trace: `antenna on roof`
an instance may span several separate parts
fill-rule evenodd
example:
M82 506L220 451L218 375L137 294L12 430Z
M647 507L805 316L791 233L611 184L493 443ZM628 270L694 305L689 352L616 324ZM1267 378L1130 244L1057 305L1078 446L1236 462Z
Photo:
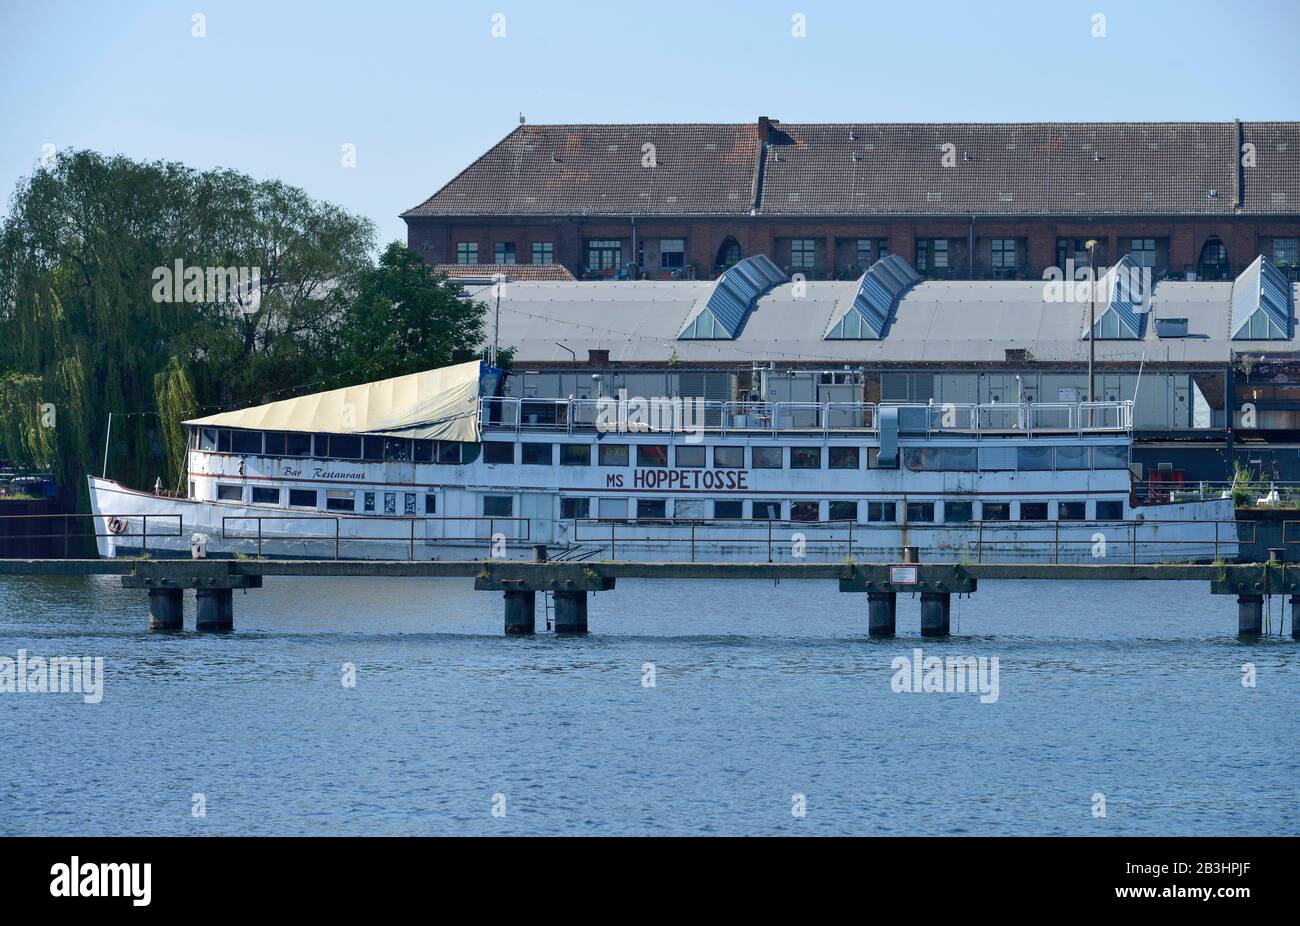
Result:
M520 111L519 118L519 124L526 124L526 118L524 114Z

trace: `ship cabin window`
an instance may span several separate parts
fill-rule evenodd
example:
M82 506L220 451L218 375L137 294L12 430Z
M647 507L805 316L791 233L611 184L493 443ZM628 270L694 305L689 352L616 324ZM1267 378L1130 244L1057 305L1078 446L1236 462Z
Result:
M326 490L326 509L330 511L355 511L355 493L350 490Z
M715 500L713 503L713 515L714 519L739 519L743 518L743 501L735 500Z
M483 517L513 517L513 496L484 495L483 500Z
M973 447L903 447L903 462L907 469L914 471L973 471L977 469L977 450Z
M318 507L318 495L317 490L311 489L289 489L289 507L295 507L310 508L314 509Z
M384 462L410 462L412 454L411 441L405 438L385 438L384 447Z
M935 502L907 502L906 507L906 523L935 523Z
M603 444L599 444L599 465L604 466L627 466L629 462L629 446L625 444Z
M1084 470L1090 468L1090 457L1089 448L1085 446L1062 445L1055 448L1056 470Z
M638 444L636 452L637 466L644 467L667 468L668 464L668 447L664 445L652 445Z
M370 462L382 462L384 458L384 447L385 437L374 435L363 436L363 460Z
M427 492L424 497L424 513L427 515L435 515L437 512L436 499L436 495Z
M666 519L666 501L662 499L638 499L636 503L636 518L641 519Z
M598 517L602 520L615 520L622 521L627 519L628 507L628 500L624 498L599 498L598 503Z
M367 491L363 493L363 508L365 512L375 512L376 508L376 493L373 491Z
M198 449L205 451L216 451L218 446L218 431L214 428L203 428L199 430Z
M591 446L587 444L560 444L560 466L591 466Z
M860 455L858 447L831 446L828 450L828 468L833 469L845 469L856 470L860 468Z
M755 520L779 520L781 516L781 501L753 501L751 508L751 518Z
M590 509L590 500L587 498L561 498L561 517L567 519L589 518Z
M258 487L256 486L252 488L252 500L253 504L280 505L281 492L279 488Z
M743 469L745 465L745 448L741 446L714 446L714 468L737 469Z
M357 460L362 458L363 441L361 435L352 435L332 434L330 438L330 457L349 460Z
M1010 521L1010 504L1005 502L983 502L981 505L981 514L980 519L983 521Z
M1123 502L1118 500L1099 500L1095 502L1096 520L1112 520L1119 521L1124 519Z
M1074 501L1075 502L1058 502L1058 520L1081 521L1085 519L1085 515L1086 503Z
M706 448L702 445L689 445L687 446L676 446L675 451L675 464L677 468L703 468L706 464Z
M820 503L809 501L798 501L791 503L791 511L790 518L793 521L808 522L814 522L820 520Z
M462 443L454 441L437 441L437 463L447 465L460 465L463 461L462 451L463 447ZM416 441L417 447L422 442Z
M757 469L782 469L784 465L784 447L756 446L751 448L753 467Z
M553 445L549 443L536 443L526 442L522 445L522 463L529 465L544 465L549 466L553 465L554 459Z
M231 431L222 431L219 441L223 451L242 455L261 454L263 449L262 440L262 433L257 431L235 430ZM225 446L228 439L229 445Z
M415 493L404 493L404 515L413 516L416 514L416 497Z
M855 501L832 501L829 503L828 516L830 521L856 521L858 516L858 503Z
M484 441L483 446L483 459L486 464L514 464L514 444L510 442L496 441ZM562 445L563 449L574 445Z
M1053 446L1022 446L1017 449L1017 470L1022 471L1051 471L1053 467Z
M1044 502L1020 502L1020 521L1043 521L1047 520L1048 512L1048 503Z
M434 459L435 441L426 439L413 439L412 444L412 461L418 463L431 463ZM443 462L440 458L439 462Z
M958 524L969 523L973 521L973 502L945 501L943 515L943 524Z
M868 501L867 506L867 522L872 523L894 523L897 519L897 503L893 501Z
M236 485L223 485L219 484L217 487L217 496L218 500L240 502L243 498L243 491L242 486Z
M1103 445L1094 448L1094 468L1099 469L1124 469L1128 467L1128 448L1124 445Z
M821 447L790 447L790 469L821 469Z
M673 519L686 520L703 519L707 517L706 509L707 500L699 498L679 499L674 501L673 508Z

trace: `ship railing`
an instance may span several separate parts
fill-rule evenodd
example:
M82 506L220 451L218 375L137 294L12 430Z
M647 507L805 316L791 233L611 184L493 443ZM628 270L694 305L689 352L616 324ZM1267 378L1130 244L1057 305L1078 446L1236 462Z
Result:
M287 545L297 543L333 543L335 560L340 558L345 545L386 542L406 546L409 560L415 560L417 544L426 546L448 543L483 544L488 558L499 558L505 548L514 543L527 543L530 539L531 522L528 518L480 516L314 515L276 515L222 516L221 539L225 541L245 540L255 544L257 558L263 558L266 545L285 545L281 551L288 553ZM323 525L321 530L303 531L276 529L282 522L317 522ZM237 522L252 523L250 527L239 527ZM416 531L419 524L425 525L423 534Z
M183 536L182 516L178 514L155 514L133 513L127 514L57 513L40 514L1 515L0 545L35 540L48 540L51 548L62 545L64 559L69 557L75 541L88 539L111 538L116 541L139 538L142 557L149 555L149 540ZM39 526L51 526L47 532L35 533L28 531L17 532L9 525L24 526L30 524L35 527L39 521ZM72 528L88 519L90 523L90 531Z
M503 397L480 397L480 424L484 430L587 432L592 430L621 433L686 433L704 430L726 434L831 433L878 434L880 404L861 402L783 402L721 401L686 398L554 399ZM1132 427L1132 401L1069 403L883 403L898 409L900 432L907 435L948 436L1021 435L1025 436L1129 432Z
M901 551L901 546L928 546L927 540L936 538L946 546L954 535L965 535L960 543L951 543L954 562L985 563L1001 561L1007 553L1030 555L1045 562L1085 558L1098 564L1139 562L1139 547L1159 551L1160 560L1221 558L1226 554L1236 558L1239 546L1255 544L1255 524L1227 519L1210 520L1170 519L1019 521L975 522L960 524L903 524L891 522L758 520L746 519L636 519L578 518L561 520L561 535L570 545L586 549L601 559L635 561L647 547L666 547L688 553L691 562L717 560L719 546L728 554L743 553L750 558L765 557L767 562L796 561L813 552L825 557L879 557L882 550ZM1159 529L1176 525L1196 525L1205 529L1196 537L1170 537L1175 531ZM1241 530L1249 523L1249 539L1241 537Z

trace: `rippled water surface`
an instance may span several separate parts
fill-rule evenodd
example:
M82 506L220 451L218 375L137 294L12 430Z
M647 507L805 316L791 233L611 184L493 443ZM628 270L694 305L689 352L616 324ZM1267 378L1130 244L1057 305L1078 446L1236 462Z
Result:
M954 637L942 642L919 639L919 602L900 596L897 640L868 640L865 597L839 593L832 582L619 582L617 590L592 597L586 638L505 638L500 594L473 591L469 580L267 579L265 589L235 594L235 634L149 634L144 593L122 590L116 578L0 578L0 654L103 656L106 676L103 702L89 705L75 694L0 693L0 834L732 833L893 834L1211 834L1300 832L1300 645L1286 637L1239 643L1234 599L1211 596L1203 583L989 582L953 607ZM1000 685L995 704L966 693L894 693L891 660L918 647L928 655L998 657ZM356 665L356 688L341 685L343 663ZM1255 666L1256 687L1241 684L1246 663ZM795 794L805 795L806 816L792 815ZM1096 794L1105 795L1106 817L1093 817ZM206 816L191 814L195 794L203 794ZM505 816L493 816L494 795L504 795ZM1275 634L1282 599L1272 599ZM656 685L642 685L651 663Z

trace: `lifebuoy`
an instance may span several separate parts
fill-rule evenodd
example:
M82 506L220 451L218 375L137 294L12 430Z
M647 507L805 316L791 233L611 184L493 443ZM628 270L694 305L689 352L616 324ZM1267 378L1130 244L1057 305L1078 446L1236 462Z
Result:
M112 516L107 523L107 527L110 533L117 535L125 533L127 529L128 525L126 521Z

